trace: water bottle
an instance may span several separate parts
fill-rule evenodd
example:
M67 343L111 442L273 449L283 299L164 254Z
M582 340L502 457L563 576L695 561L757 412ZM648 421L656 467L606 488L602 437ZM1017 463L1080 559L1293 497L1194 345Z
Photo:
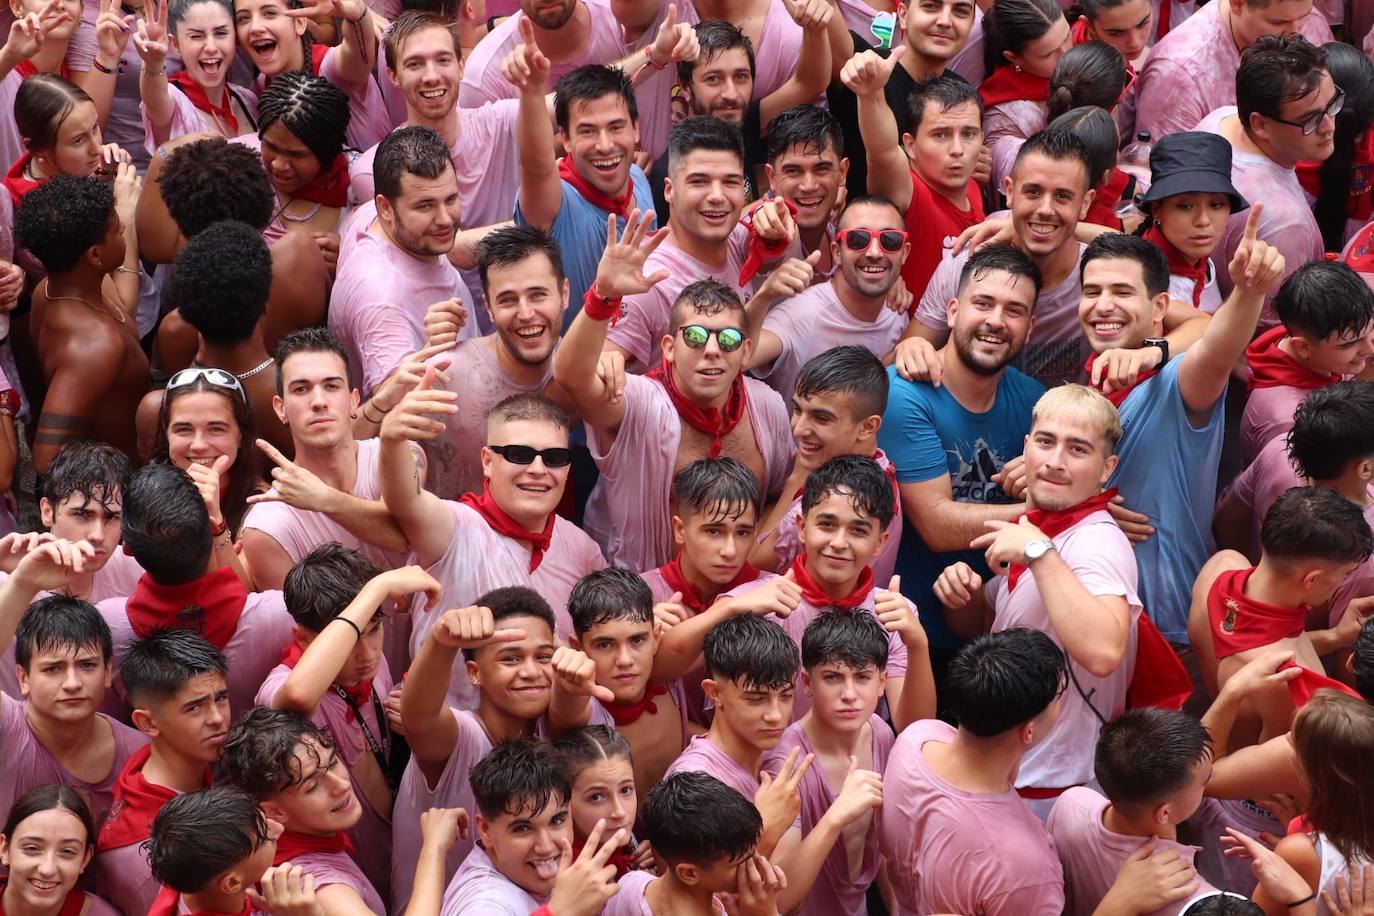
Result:
M1121 171L1129 174L1135 178L1135 184L1131 196L1125 197L1118 203L1115 212L1119 220L1138 216L1135 205L1135 198L1143 194L1149 187L1151 176L1149 161L1153 145L1150 132L1142 131L1137 136L1136 141L1132 142L1119 154L1117 166Z

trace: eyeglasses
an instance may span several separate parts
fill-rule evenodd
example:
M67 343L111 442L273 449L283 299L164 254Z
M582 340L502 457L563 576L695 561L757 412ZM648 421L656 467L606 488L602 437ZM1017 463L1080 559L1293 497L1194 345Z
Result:
M539 450L525 445L512 444L503 446L489 445L490 450L499 455L511 464L525 466L532 464L536 458L542 459L545 466L552 469L568 467L572 461L572 451L564 446Z
M745 335L743 331L737 328L729 327L718 329L710 329L698 324L683 326L680 330L684 341L688 347L698 350L705 348L713 334L721 351L728 353L739 349L745 339Z
M1337 85L1336 94L1330 103L1321 111L1312 114L1300 121L1292 121L1272 116L1270 119L1282 124L1299 128L1304 135L1311 135L1320 127L1324 119L1329 117L1333 119L1342 111L1345 99L1345 91Z
M837 232L837 238L851 251L864 251L869 247L872 240L876 235L883 250L890 253L899 252L907 240L908 233L900 230L887 230L877 231L859 228L852 228Z
M246 394L240 380L234 374L222 369L210 367L190 367L174 373L169 380L166 387L168 391L195 384L199 380L203 379L210 384L231 389L242 399L246 402Z

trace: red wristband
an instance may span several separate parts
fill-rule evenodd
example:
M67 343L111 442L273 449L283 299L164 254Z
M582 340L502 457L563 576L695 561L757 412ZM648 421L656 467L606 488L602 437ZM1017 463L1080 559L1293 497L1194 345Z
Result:
M592 320L603 321L609 320L613 326L621 315L623 299L619 297L609 299L602 296L597 290L594 281L584 296L583 310Z
M546 904L531 913L530 916L554 916L553 912Z

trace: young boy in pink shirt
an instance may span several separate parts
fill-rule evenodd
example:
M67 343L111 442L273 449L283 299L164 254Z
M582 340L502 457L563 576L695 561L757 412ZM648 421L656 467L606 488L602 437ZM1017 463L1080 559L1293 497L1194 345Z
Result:
M1065 655L1049 636L1031 629L1015 628L975 638L950 662L944 696L960 727L936 720L921 721L902 731L891 751L884 774L884 800L879 823L881 849L896 896L903 911L930 913L983 913L989 916L1060 916L1064 907L1063 873L1047 831L1013 788L1021 759L1054 727L1068 680Z
M97 842L95 877L99 894L126 913L146 913L158 894L158 883L152 876L141 845L149 837L153 818L165 803L180 794L194 792L211 784L210 767L218 761L230 724L229 690L226 682L227 662L225 655L190 629L170 628L139 639L129 646L119 668L132 706L134 725L150 738L150 744L131 755L120 773L109 815Z
M325 915L359 913L360 907L377 914L387 912L383 896L365 876L359 860L383 857L382 865L389 865L389 846L354 845L348 836L365 812L353 788L352 777L337 748L325 733L300 714L257 707L239 720L229 732L223 746L223 768L227 781L258 800L265 815L282 826L271 865L290 863L303 867L314 879L318 905Z
M1304 264L1287 277L1272 302L1280 325L1262 333L1246 350L1250 389L1240 427L1242 454L1247 465L1253 461L1267 442L1286 433L1293 425L1294 412L1307 393L1361 373L1374 355L1374 292L1344 263L1320 260Z

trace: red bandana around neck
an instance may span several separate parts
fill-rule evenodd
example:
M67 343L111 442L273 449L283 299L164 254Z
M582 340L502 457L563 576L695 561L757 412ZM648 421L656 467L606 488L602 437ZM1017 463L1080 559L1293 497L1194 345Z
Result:
M312 854L336 854L354 851L354 846L345 833L340 831L328 836L314 836L286 830L278 839L273 864L278 865L303 855Z
M1309 390L1324 388L1341 380L1340 374L1324 376L1302 366L1278 345L1290 334L1285 326L1279 325L1256 338L1246 349L1246 357L1249 368L1250 389L1286 386Z
M153 820L163 805L180 794L173 789L148 782L142 772L151 755L151 745L145 745L127 759L115 785L110 812L99 835L97 849L101 852L140 843L149 837ZM209 787L212 783L211 770L206 766L203 776L204 786Z
M1105 510L1118 493L1117 488L1110 488L1065 510L1032 509L1021 515L1017 520L1026 519L1039 529L1046 537L1051 539L1068 530L1090 515L1100 510ZM1007 593L1013 592L1022 574L1029 568L1022 564L1012 563L1009 567L1007 575Z
M26 59L21 61L14 67L14 71L19 74L21 81L26 80L39 72L31 59ZM71 74L64 59L56 75L60 76L64 80L71 81Z
M712 458L719 457L722 448L723 438L733 430L745 416L747 407L747 392L742 374L737 374L733 381L723 409L713 407L704 409L691 402L679 389L673 377L670 364L665 361L646 374L647 378L655 380L662 384L670 400L683 422L713 439L707 455Z
M1279 666L1277 670L1281 671L1292 668L1299 668L1302 673L1287 683L1295 709L1301 709L1310 701L1317 690L1330 689L1344 693L1357 699L1364 699L1359 693L1343 683L1299 665L1290 660Z
M459 501L480 514L494 532L508 538L530 544L532 551L528 572L532 573L538 568L551 543L556 520L556 513L551 512L541 533L530 532L516 522L498 506L491 494L489 483L484 483L480 497L470 492L463 495Z
M658 697L668 693L667 687L660 684L649 683L642 699L635 702L626 703L614 702L601 704L612 717L617 727L633 724L647 712L653 715L657 714L657 706L654 700Z
M147 916L177 916L182 894L168 887L162 887L159 891L157 896L147 912ZM190 916L226 916L226 914L204 910L190 911ZM236 916L249 916L253 911L245 894L243 907Z
M348 202L348 190L350 186L350 178L347 158L341 152L329 168L321 171L313 180L290 195L290 197L335 208L345 207Z
M1281 607L1256 600L1245 596L1245 584L1256 569L1252 567L1224 572L1216 578L1207 597L1207 607L1213 635L1215 656L1219 659L1247 650L1269 645L1281 639L1298 637L1305 631L1305 618L1308 606Z
M1153 244L1165 254L1171 275L1183 277L1193 281L1193 306L1199 308L1202 295L1208 279L1208 262L1205 258L1194 264L1174 245L1164 236L1158 224L1153 224L1141 237Z
M372 700L374 689L373 680L363 680L351 687L335 684L338 688L346 693L359 710ZM281 661L286 666L293 669L302 657L304 650L293 640L283 651ZM351 707L347 711L347 721L352 722L356 718Z
M65 897L57 916L80 916L86 905L87 895L81 890L73 888ZM0 916L5 916L3 904L3 893L7 883L7 879L0 876Z
M681 554L659 568L660 573L671 590L682 594L682 604L694 613L702 613L710 606L702 596L698 589L687 580L681 568ZM722 594L738 586L756 580L761 573L758 569L746 562L731 582L722 587L718 594Z
M223 103L218 107L211 103L204 89L184 70L169 77L169 82L176 86L183 92L194 107L218 120L219 124L226 129L231 137L239 134L239 125L232 109L233 94L226 83L224 88Z
M27 177L27 171L32 158L31 153L26 153L12 165L4 177L3 182L11 197L13 206L17 209L25 195L44 184L44 180L35 179Z
M142 638L156 630L170 627L194 630L222 652L235 633L248 593L232 567L225 566L191 582L173 586L160 584L146 573L141 577L126 604L126 611L130 624L137 635Z
M569 156L565 156L558 160L559 177L566 181L588 202L600 209L628 220L631 211L634 207L635 201L633 181L627 180L625 192L619 197L613 198L595 187L576 169Z
M1120 169L1114 169L1107 183L1098 190L1087 214L1086 221L1098 225L1103 225L1118 231L1122 229L1122 221L1116 214L1116 207L1131 188L1134 179L1131 174Z
M796 557L789 568L802 591L803 600L815 607L836 607L848 610L861 606L874 587L874 579L871 567L865 566L861 573L854 590L846 597L837 599L830 597L805 568L806 555L804 552Z
M1049 79L1018 70L1011 63L996 69L981 85L978 91L986 108L1012 101L1021 100L1037 102L1044 102L1048 99L1050 83Z
M1137 643L1136 662L1128 688L1126 705L1128 709L1150 707L1180 710L1192 694L1193 686L1188 670L1176 652L1150 618L1143 611L1137 618L1136 629Z
M1130 394L1142 383L1158 373L1160 367L1141 371L1132 385L1108 392L1103 389L1106 383L1105 377L1096 389L1100 392L1114 405L1119 408ZM1094 364L1099 354L1094 353L1085 363L1085 371L1090 381Z
M786 253L792 242L785 238L770 240L762 237L754 230L753 215L757 209L770 201L779 200L787 209L794 221L799 212L798 205L769 191L768 196L752 205L741 221L749 227L749 234L746 256L742 265L738 284L743 287L753 279L765 263L776 261Z

